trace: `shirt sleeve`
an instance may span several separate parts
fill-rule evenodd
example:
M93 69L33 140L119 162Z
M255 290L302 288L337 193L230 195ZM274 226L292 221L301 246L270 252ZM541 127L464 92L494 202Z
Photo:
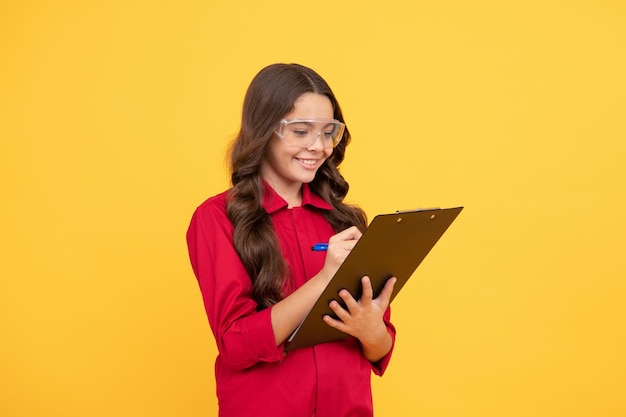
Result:
M396 330L390 320L390 316L391 310L389 306L384 314L383 319L388 331L392 338L392 346L389 352L381 359L377 362L372 364L372 372L378 376L382 376L387 368L389 364L395 346L396 334Z
M233 240L233 227L226 214L223 205L205 203L196 209L192 217L187 233L187 242L191 264L198 281L208 319L216 341L218 349L225 363L236 369L245 369L259 362L275 362L283 359L283 351L276 345L271 320L271 307L257 312L257 304L252 298L252 283L234 247Z

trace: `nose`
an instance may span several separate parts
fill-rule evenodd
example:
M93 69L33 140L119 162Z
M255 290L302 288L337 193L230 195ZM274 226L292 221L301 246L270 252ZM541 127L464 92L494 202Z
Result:
M325 149L324 142L322 138L322 132L317 132L312 135L312 139L307 147L307 149L312 150L323 150Z

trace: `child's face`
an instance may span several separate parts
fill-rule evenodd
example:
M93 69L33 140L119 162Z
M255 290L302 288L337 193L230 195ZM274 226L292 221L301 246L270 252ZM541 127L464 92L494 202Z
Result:
M324 145L319 138L308 147L302 148L287 145L275 134L269 141L267 151L261 166L261 175L280 195L282 191L299 189L303 183L308 183L313 180L318 169L332 153L332 149L324 149ZM304 93L295 102L293 111L283 118L288 119L333 119L333 108L329 99L323 95L312 93Z

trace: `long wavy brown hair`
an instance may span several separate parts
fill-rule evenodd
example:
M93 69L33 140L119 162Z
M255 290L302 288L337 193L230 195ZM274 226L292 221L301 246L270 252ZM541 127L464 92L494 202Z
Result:
M243 106L241 128L231 147L230 158L232 187L227 204L227 214L234 227L234 245L253 283L253 296L260 309L273 305L284 297L282 290L289 275L288 268L280 250L277 238L270 217L263 208L263 180L260 174L260 168L268 143L279 121L294 109L294 103L303 94L309 92L324 95L329 98L333 106L335 119L344 122L340 107L329 85L312 69L296 64L275 64L264 68L253 79L247 91ZM324 211L324 215L336 232L354 225L363 231L367 224L366 214L361 209L343 202L350 187L338 169L351 138L347 127L342 140L319 169L314 179L309 185L310 190L320 196L335 209Z

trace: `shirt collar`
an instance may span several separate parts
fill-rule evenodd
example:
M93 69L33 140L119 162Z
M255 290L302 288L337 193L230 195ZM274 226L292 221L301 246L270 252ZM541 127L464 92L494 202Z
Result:
M268 214L271 214L281 209L288 207L288 203L266 182L264 181L263 207ZM321 197L310 190L308 184L304 183L302 189L302 206L311 206L320 209L327 210L331 210L334 208Z

